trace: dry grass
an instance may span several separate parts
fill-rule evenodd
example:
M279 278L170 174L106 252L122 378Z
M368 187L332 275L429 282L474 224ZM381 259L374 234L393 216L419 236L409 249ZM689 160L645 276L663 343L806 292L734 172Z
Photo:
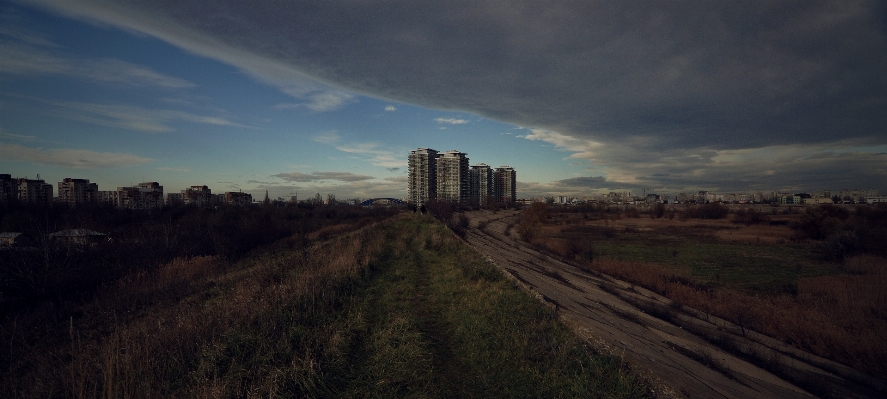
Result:
M617 357L596 355L559 323L553 312L512 285L442 225L421 217L402 217L350 233L340 232L325 241L310 243L301 235L294 250L289 240L265 247L233 265L212 256L175 260L150 273L135 274L104 288L88 302L36 309L3 326L2 343L5 355L0 397L143 398L168 397L220 398L225 397L586 397L591 393L605 397L645 397L645 389Z
M875 376L887 374L887 342L883 339L887 334L887 259L868 256L847 259L844 268L858 274L844 274L799 279L797 296L760 297L725 289L716 289L692 283L688 273L676 273L659 265L640 262L631 262L608 259L597 259L587 267L648 288L678 302L707 313L730 320L745 329L755 330L821 356L838 361Z
M746 226L734 224L734 228L726 228L715 231L714 236L721 240L744 243L783 243L791 240L794 236L794 232L786 225L756 225Z
M804 278L801 272L814 267L799 260L795 261L796 270L779 282L792 289L764 290L765 295L755 295L753 291L740 289L720 280L720 276L691 275L691 269L670 256L657 258L659 263L604 258L599 256L592 262L580 262L584 267L597 272L602 272L652 290L676 302L731 321L740 326L744 332L749 329L757 331L818 355L840 362L875 376L887 375L887 312L887 259L870 256L859 256L846 259L842 266L843 273ZM584 221L583 225L608 238L608 245L633 245L643 250L658 245L687 245L697 239L708 242L713 238L732 245L777 246L792 241L795 251L802 245L789 225L800 218L800 214L767 215L775 224L745 225L733 222L728 218L718 220L650 218L618 218L606 217ZM587 241L588 231L569 226L576 223L560 223L544 225L530 242L536 246L564 258L576 259L569 255L577 243ZM671 241L665 240L660 243L635 239L637 232L645 232L649 238L678 237ZM753 273L785 273L786 265L780 265L782 269L756 268ZM617 238L629 232L635 235L625 237L636 240L626 244ZM685 255L674 249L674 258ZM583 216L573 214L572 219L583 220ZM721 263L728 264L736 260L722 259Z
M362 270L382 249L384 237L364 231L340 237L297 252L266 254L234 270L211 257L175 260L153 273L144 273L125 278L79 310L84 315L76 320L71 316L65 328L67 337L36 341L23 329L4 332L4 342L29 342L45 346L33 351L13 349L9 372L5 376L4 397L146 397L168 397L175 394L194 397L250 396L254 394L270 394L274 379L284 376L309 380L316 367L314 350L291 348L297 355L287 362L289 367L273 367L274 363L257 367L237 363L239 356L231 357L230 350L247 347L253 356L269 356L292 343L282 336L288 323L312 318L312 314L300 313L299 308L311 310L313 303L334 301L336 286ZM238 331L251 329L250 343L239 344L230 340L246 339ZM258 390L247 395L241 390L246 380ZM317 336L336 337L335 331L318 331Z

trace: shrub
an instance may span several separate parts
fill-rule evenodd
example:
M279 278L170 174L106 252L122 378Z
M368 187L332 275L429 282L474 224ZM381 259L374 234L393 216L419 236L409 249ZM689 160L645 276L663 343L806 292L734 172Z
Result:
M459 213L450 218L447 222L447 227L449 228L457 235L464 238L467 233L470 222L469 218L463 213Z
M588 236L583 236L567 240L566 253L565 252L566 257L590 262L594 260L595 254L593 242Z
M833 260L841 260L851 255L857 254L860 251L859 238L854 230L846 230L837 232L831 235L822 243L821 248L826 257Z
M710 203L688 208L685 211L685 215L690 218L709 219L721 219L727 216L730 210L725 206L719 203Z
M665 214L665 207L662 203L658 203L653 206L651 210L650 209L651 218L662 218Z
M820 240L830 236L842 228L849 215L846 209L827 204L819 207L808 208L802 217L800 222L792 224L792 228L802 235L816 240Z
M735 223L741 223L747 226L765 223L769 222L769 217L763 214L752 209L744 210L746 209L740 209L734 212L734 216L732 221Z

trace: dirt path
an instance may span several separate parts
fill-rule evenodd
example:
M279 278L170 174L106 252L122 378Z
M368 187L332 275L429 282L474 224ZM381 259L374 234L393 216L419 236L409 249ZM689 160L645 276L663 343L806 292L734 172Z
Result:
M592 330L613 352L623 354L656 376L680 395L692 398L809 398L815 396L761 368L722 350L700 337L713 337L730 342L745 353L755 353L780 364L782 368L827 396L848 397L870 397L875 391L862 387L869 384L879 387L882 381L865 381L868 377L844 366L795 349L752 331L744 337L738 327L720 319L705 316L691 308L674 306L668 299L649 291L603 275L594 275L534 250L506 230L516 221L516 213L509 211L492 212L480 211L467 214L473 220L466 241L490 260L557 307L562 316ZM478 226L482 220L488 224L482 231Z

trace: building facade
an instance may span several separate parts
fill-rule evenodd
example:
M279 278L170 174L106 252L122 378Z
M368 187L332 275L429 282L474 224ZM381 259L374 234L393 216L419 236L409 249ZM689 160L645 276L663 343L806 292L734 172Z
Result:
M494 173L494 198L496 202L507 203L512 203L516 201L516 171L511 167L506 165L498 168L497 167Z
M252 198L251 194L240 192L225 192L225 204L229 205L242 206L248 206L252 204Z
M119 206L119 194L117 190L111 191L96 191L96 202L100 204L110 206L115 208Z
M34 204L50 204L53 199L53 186L40 179L38 174L38 179L33 180L25 178L20 178L17 180L18 200L23 203Z
M419 148L410 152L408 159L408 201L414 204L420 205L437 198L437 178L436 180L438 151L427 148Z
M13 202L17 200L18 196L18 186L17 179L12 178L10 174L0 174L0 204L8 204Z
M96 191L96 202L124 209L154 209L163 207L164 203L163 187L158 182L143 182L133 187L118 187L113 191Z
M470 195L472 206L485 206L490 204L493 200L493 171L491 167L483 163L471 166L470 173Z
M468 204L470 196L470 184L469 161L467 154L454 150L450 150L437 157L436 164L437 199L441 201L464 204Z
M118 187L119 197L119 205L121 208L134 209L151 209L160 208L164 205L163 196L163 188L158 182L143 182L134 187Z
M76 206L80 204L97 202L98 187L96 183L92 183L87 179L64 178L62 182L58 182L58 201L62 203L66 203L72 206Z
M182 197L182 203L185 205L193 205L201 207L206 207L214 205L215 199L210 190L207 186L203 185L201 186L193 186L181 191Z

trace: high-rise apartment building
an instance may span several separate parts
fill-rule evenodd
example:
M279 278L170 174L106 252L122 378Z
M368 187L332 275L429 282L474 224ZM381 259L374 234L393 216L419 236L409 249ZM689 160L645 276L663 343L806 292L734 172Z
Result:
M11 203L16 200L18 196L18 186L17 179L12 178L10 174L0 174L0 204L7 204Z
M490 204L493 200L493 171L491 167L483 163L471 166L470 173L470 197L472 206L485 206Z
M58 201L64 203L74 206L85 203L93 203L97 201L98 187L96 183L92 183L87 179L64 178L62 182L58 182Z
M470 192L469 160L467 154L454 150L450 150L438 156L436 161L437 199L441 201L465 204L469 204Z
M494 171L494 197L496 202L510 203L516 201L516 172L511 166L501 166Z
M437 171L437 163L438 151L427 148L419 148L409 153L408 164L408 174L409 184L408 188L409 202L416 205L420 205L437 198L437 181L436 177Z
M248 206L252 204L252 198L251 194L240 192L225 192L225 204L229 205L244 206Z
M17 182L18 184L18 200L24 203L34 204L37 203L48 204L52 202L53 196L53 186L40 179L38 174L38 179L31 180L26 178L19 178Z
M195 205L201 207L213 206L215 198L212 194L210 189L204 185L202 186L193 186L181 191L183 204L188 205Z
M163 186L156 182L143 182L134 187L119 187L114 191L96 191L96 201L103 204L108 204L117 208L132 209L149 209L160 208L164 205L163 196Z

